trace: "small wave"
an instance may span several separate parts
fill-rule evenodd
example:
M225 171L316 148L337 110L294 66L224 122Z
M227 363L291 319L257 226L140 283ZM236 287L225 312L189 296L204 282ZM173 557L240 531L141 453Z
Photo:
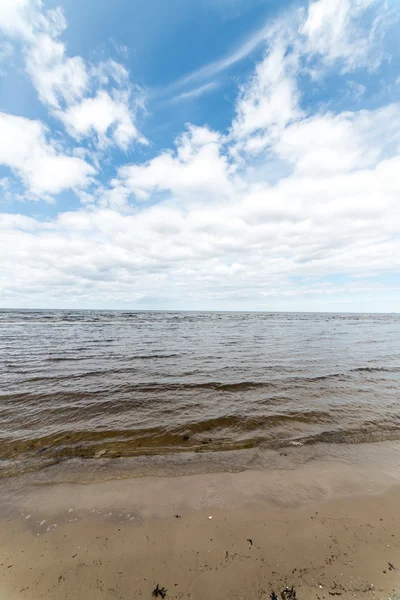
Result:
M394 366L390 367L359 367L351 369L351 372L368 372L372 373L377 372L388 372L399 373L400 371L400 367L398 366Z
M371 443L385 441L396 440L400 439L400 426L391 425L376 424L372 426L362 426L358 428L351 428L340 430L330 430L324 431L318 434L308 436L301 441L306 445L312 445L317 443L348 444Z
M330 420L329 414L321 411L292 411L287 413L251 418L240 415L227 415L206 419L202 421L182 423L179 427L153 427L142 429L116 430L110 429L97 431L93 430L59 431L49 435L40 435L16 441L3 439L0 450L0 459L18 458L24 455L31 456L43 455L49 458L93 457L100 448L106 448L110 451L121 453L125 456L145 454L149 452L154 454L161 453L202 449L206 446L211 450L222 450L247 444L251 445L268 439L274 445L278 444L278 436L273 433L281 426L298 423L323 424Z
M95 355L90 355L84 354L81 356L71 356L49 357L45 360L48 362L69 362L73 361L76 362L95 359L98 357ZM148 360L155 359L178 358L183 355L177 353L163 354L150 354L134 355L128 358L131 360ZM106 340L102 340L103 343Z
M52 461L61 461L76 458L82 459L132 457L184 452L221 452L252 448L260 445L264 448L279 449L289 446L311 445L324 443L337 444L369 443L400 439L400 422L384 420L367 422L357 427L340 428L329 412L314 410L294 411L251 418L238 414L218 416L200 421L183 423L178 427L151 427L140 429L120 429L57 431L52 434L35 436L34 431L27 433L27 437L16 440L4 433L0 446L0 467L7 462L17 461L21 465L25 460L28 466L33 459L43 466Z
M139 359L145 360L148 359L153 359L174 358L179 358L183 355L176 353L173 353L169 354L156 354L140 355L136 355L132 356L132 360Z
M275 387L275 382L242 381L233 383L213 381L205 382L182 382L144 383L137 386L127 386L126 390L149 392L181 391L190 390L208 390L232 392L237 392L271 387Z
M98 377L104 377L116 374L131 373L137 372L137 368L133 367L125 367L127 368L108 369L92 371L88 371L81 373L76 373L65 375L43 376L39 376L25 379L23 382L26 383L34 383L54 381L57 382L74 380L78 380L87 378Z
M73 356L67 357L69 356L57 357L50 357L45 360L48 362L81 362L87 360L92 360L96 358L96 356L92 355L87 355L85 354L81 356Z

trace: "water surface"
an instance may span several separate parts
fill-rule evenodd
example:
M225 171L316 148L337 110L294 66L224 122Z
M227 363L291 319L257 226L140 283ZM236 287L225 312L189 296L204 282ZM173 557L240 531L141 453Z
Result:
M82 459L132 457L170 453L228 451L249 448L272 448L321 443L358 443L400 439L400 315L167 312L61 311L0 311L0 474L7 476L42 468L52 463L78 457Z

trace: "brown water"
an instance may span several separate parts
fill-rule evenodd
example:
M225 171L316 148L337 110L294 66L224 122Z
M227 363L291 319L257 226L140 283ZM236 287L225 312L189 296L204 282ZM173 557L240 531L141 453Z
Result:
M233 451L249 448L280 449L290 446L329 443L369 443L400 438L400 315L379 315L78 311L1 311L0 316L0 474L5 477L43 468L60 461L78 459L139 457L171 453Z

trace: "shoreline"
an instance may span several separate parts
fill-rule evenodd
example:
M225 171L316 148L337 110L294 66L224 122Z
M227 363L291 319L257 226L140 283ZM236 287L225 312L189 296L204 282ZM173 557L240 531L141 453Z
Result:
M396 600L400 595L400 521L397 516L400 503L400 478L398 445L388 444L365 453L366 448L352 449L345 460L334 457L330 460L305 460L295 466L230 473L193 474L171 477L148 476L106 480L95 483L48 483L14 486L7 492L3 480L0 519L0 551L1 559L0 598L8 600L66 599L95 598L150 598L157 585L167 590L167 598L244 598L268 598L273 591L280 597L285 587L295 587L298 599L328 600L333 596ZM353 460L358 452L359 462Z
M248 449L224 451L182 452L132 457L110 457L100 453L97 458L87 459L76 458L50 462L40 461L33 469L22 472L9 472L6 467L0 474L0 494L4 494L9 488L64 483L98 483L103 481L152 477L179 477L187 475L202 475L214 473L239 473L245 471L254 471L295 470L309 464L334 464L349 465L360 469L371 468L377 470L383 465L385 470L395 474L400 461L400 440L388 440L377 442L348 444L340 443L293 444L276 449L260 446Z

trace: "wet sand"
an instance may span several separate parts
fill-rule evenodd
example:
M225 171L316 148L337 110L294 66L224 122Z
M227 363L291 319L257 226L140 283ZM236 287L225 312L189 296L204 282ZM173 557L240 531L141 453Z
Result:
M175 477L140 477L90 483L66 483L33 485L22 482L1 486L0 529L0 600L135 598L151 598L154 588L166 589L166 598L221 599L268 598L274 591L280 599L284 588L294 586L299 599L327 600L334 598L400 599L400 477L398 444L365 453L359 463L352 464L348 461L310 461L296 467L254 471L198 474Z

